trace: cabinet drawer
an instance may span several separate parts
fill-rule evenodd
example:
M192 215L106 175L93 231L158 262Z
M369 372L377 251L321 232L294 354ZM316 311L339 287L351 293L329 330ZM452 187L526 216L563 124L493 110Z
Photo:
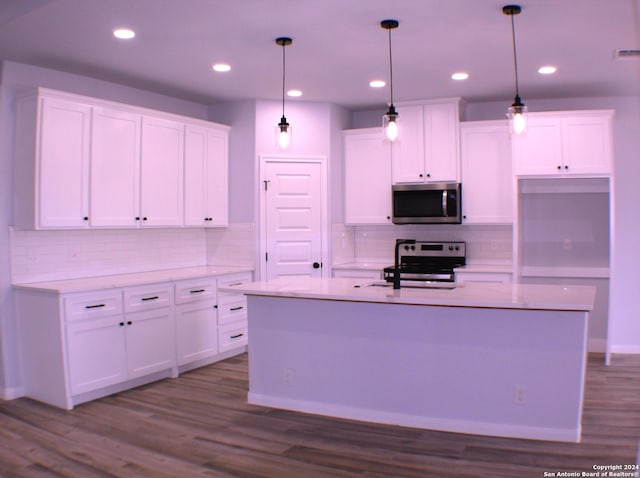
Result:
M247 345L248 343L247 324L239 323L241 324L232 324L221 326L218 331L219 349L219 353L221 353L235 348Z
M252 281L252 276L251 272L244 272L240 273L237 273L220 276L217 281L218 287L225 287L234 285L238 285L250 282Z
M216 300L216 282L214 278L200 278L202 279L178 282L175 286L175 301L177 304L200 300Z
M246 321L247 317L247 302L244 295L231 294L223 297L219 297L218 310L218 324L220 325L238 321Z
M123 311L122 292L119 290L112 290L107 292L85 294L67 297L64 299L65 317L66 320L76 320L106 317L114 315L120 315Z
M172 285L164 284L155 286L147 286L128 289L124 290L124 305L126 313L171 306L173 303Z

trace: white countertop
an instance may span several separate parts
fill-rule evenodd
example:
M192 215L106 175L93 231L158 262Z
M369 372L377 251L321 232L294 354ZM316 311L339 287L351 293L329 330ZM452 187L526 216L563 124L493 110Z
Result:
M458 267L454 270L461 272L486 273L512 273L512 266L509 264L497 264L471 263L464 266ZM332 267L335 270L372 270L382 272L383 269L393 264L393 260L385 262L354 262L337 264L333 264Z
M219 289L228 292L242 292L249 295L346 301L438 306L554 310L589 311L593 309L596 287L579 285L575 286L531 284L476 283L456 284L455 289L433 289L404 287L398 290L388 287L371 286L378 281L349 278L328 278L322 279L297 278L293 279L279 279L263 282L255 282Z
M253 268L226 266L196 266L193 267L133 273L91 277L65 280L48 281L28 283L14 283L13 287L21 289L34 290L57 293L69 293L126 287L148 284L193 279L201 277L214 276L240 272L252 272Z

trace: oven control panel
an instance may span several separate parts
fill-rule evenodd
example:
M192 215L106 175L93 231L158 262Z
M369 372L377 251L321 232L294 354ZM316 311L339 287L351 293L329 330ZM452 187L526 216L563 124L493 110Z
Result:
M465 257L466 253L466 242L435 242L413 241L406 241L406 243L400 245L399 253L403 256L443 257Z

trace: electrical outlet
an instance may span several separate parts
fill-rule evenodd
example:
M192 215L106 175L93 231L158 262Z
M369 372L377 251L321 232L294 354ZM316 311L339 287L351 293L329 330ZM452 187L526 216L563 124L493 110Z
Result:
M293 376L293 370L289 368L285 368L284 371L284 384L286 385L290 385L292 384Z
M563 245L565 251L568 251L572 250L572 240L570 239L565 239Z
M522 405L526 404L527 399L526 394L526 388L525 386L520 384L516 384L515 386L514 384L514 390L513 401L515 404Z

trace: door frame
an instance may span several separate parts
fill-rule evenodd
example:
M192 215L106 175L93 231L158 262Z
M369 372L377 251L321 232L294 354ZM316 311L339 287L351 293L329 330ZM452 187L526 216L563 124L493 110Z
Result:
M266 206L264 188L265 172L268 163L320 164L321 196L320 200L321 210L321 229L320 233L321 243L321 259L322 263L321 274L323 278L329 274L331 267L329 262L330 258L330 252L328 211L329 203L328 199L327 166L327 157L320 155L294 155L264 154L259 156L259 173L257 177L257 187L260 192L258 199L259 207L258 234L258 244L256 260L256 280L267 281L265 264L266 244Z

